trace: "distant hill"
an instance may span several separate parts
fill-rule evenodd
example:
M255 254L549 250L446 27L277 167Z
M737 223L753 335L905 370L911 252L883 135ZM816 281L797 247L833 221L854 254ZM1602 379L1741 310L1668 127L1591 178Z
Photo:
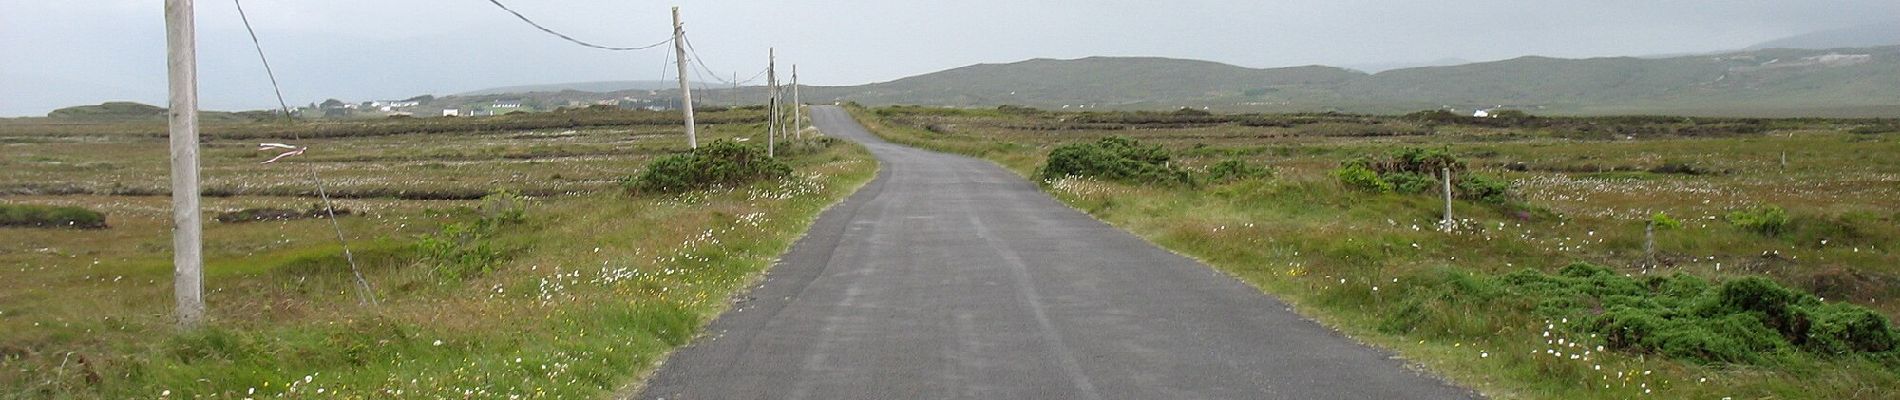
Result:
M168 117L166 108L134 102L106 102L101 104L66 107L49 112L45 119L66 122L115 122L138 121L162 121ZM241 121L264 120L272 118L281 118L281 114L267 111L224 112L219 111L200 111L199 119L206 122L221 121Z
M1773 40L1750 46L1746 50L1754 50L1780 48L1799 49L1825 49L1874 47L1900 45L1900 20L1891 23L1868 25L1850 28L1815 32Z
M132 102L107 102L96 105L86 105L61 108L48 113L48 118L75 120L123 120L165 118L166 108Z
M573 91L599 93L606 93L633 90L656 90L670 88L677 88L677 82L667 81L598 81L596 82L581 82L537 85L510 86L484 89L456 94L456 96L477 96L542 92L550 92Z
M810 88L804 93L808 102L851 101L874 105L903 104L951 106L991 106L1009 104L1051 108L1091 106L1107 108L1166 109L1187 106L1243 111L1336 111L1394 113L1444 107L1469 109L1500 106L1561 114L1638 113L1783 116L1900 116L1900 67L1900 46L1826 50L1774 49L1664 58L1609 58L1569 59L1534 57L1451 66L1408 68L1371 74L1325 66L1256 69L1203 61L1156 58L1095 57L1071 60L1037 59L1005 64L982 64L862 86Z
M960 106L1011 104L1040 106L1089 105L1112 107L1141 106L1168 107L1213 98L1256 96L1279 92L1303 92L1318 88L1332 87L1363 77L1364 73L1333 67L1315 66L1257 69L1206 61L1143 57L1137 58L1091 57L1072 60L1035 59L1007 64L980 64L880 83L852 87L820 88L811 91L811 98L832 98L878 104L926 104Z
M1369 73L1376 73L1391 70L1408 68L1425 67L1460 65L1472 63L1472 61L1459 58L1442 58L1436 60L1420 62L1393 62L1353 64L1341 65L1341 67Z

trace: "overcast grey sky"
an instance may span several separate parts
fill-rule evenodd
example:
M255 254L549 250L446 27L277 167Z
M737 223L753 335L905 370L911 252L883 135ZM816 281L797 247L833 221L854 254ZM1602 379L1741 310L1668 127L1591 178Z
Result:
M738 71L742 78L763 68L768 46L777 46L782 64L799 63L803 83L829 86L871 83L977 63L1094 56L1157 56L1211 60L1251 67L1401 63L1454 58L1483 61L1530 55L1581 57L1686 53L1732 49L1788 35L1900 20L1900 0L1484 0L1448 1L1292 0L1269 1L1133 0L785 1L503 0L519 12L580 39L612 46L642 45L665 39L670 32L668 6L681 5L689 34L707 65L726 76ZM245 4L293 105L333 98L364 100L453 93L495 86L603 80L652 80L661 77L668 49L611 53L578 47L538 32L482 0L247 0ZM0 116L40 115L57 107L122 99L160 105L166 100L162 0L0 0ZM207 109L255 109L275 107L267 82L230 0L199 0L198 9L202 105Z

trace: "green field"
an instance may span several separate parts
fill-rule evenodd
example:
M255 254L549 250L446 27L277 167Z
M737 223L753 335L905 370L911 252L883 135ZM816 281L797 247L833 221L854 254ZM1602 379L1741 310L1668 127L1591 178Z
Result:
M173 328L166 140L162 121L81 123L17 120L0 123L0 203L15 206L76 206L105 213L105 229L0 227L0 345L0 398L249 398L254 397L587 398L628 390L671 349L686 342L802 233L817 213L871 179L877 164L856 144L823 139L780 145L781 157L794 167L790 178L674 195L630 193L621 182L653 158L685 150L677 118L664 113L600 110L484 118L412 119L342 123L212 125L204 144L206 295L211 321L202 329L180 333ZM349 215L338 219L380 306L360 305L329 221L306 219L229 223L210 221L218 214L249 209L307 210L318 202L308 173L316 170ZM756 109L704 113L699 139L763 140L763 113ZM310 152L275 164L258 164L275 153L254 150L258 142L290 142L295 134Z
M1884 398L1900 388L1900 364L1886 320L1900 315L1900 156L1900 136L1893 120L1785 120L1646 117L1477 119L1426 114L1398 117L1327 114L1269 115L1207 115L1200 113L1059 113L1008 107L983 110L902 107L852 110L875 132L896 142L988 158L1035 180L1054 148L1119 136L1158 146L1172 157L1160 166L1193 179L1131 182L1068 176L1042 180L1047 191L1080 210L1202 261L1294 304L1299 310L1362 341L1386 348L1459 384L1498 398ZM1438 231L1443 205L1435 185L1416 194L1375 193L1348 187L1334 174L1345 161L1405 148L1447 151L1462 161L1461 172L1510 183L1509 201L1457 200L1454 230ZM1847 320L1879 322L1861 333L1884 333L1868 348L1827 347L1818 338ZM1731 214L1763 206L1781 206L1789 218L1770 235L1730 221ZM1271 168L1271 177L1216 181L1205 170L1228 159ZM1645 249L1645 222L1661 212L1681 222L1681 228L1657 231L1653 258ZM1781 315L1748 304L1778 295L1800 305ZM1798 330L1812 336L1785 338L1753 328L1764 324ZM1623 333L1644 331L1641 323L1667 327L1647 341ZM1765 277L1790 291L1759 285L1747 277ZM1607 268L1569 267L1578 261Z

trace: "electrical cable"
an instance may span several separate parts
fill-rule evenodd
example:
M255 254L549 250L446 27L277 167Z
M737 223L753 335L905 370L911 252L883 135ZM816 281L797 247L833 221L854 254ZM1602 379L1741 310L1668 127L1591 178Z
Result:
M324 184L313 165L306 163L306 170L324 204L327 216L347 261L350 265L352 275L358 287L358 301L377 307L378 302L370 285L362 274L338 221L333 202L328 195ZM289 112L280 87L259 40L241 4L241 0L232 0L264 66L286 121L296 122ZM300 141L300 135L294 127L290 131L293 141ZM295 151L300 154L309 147L305 146Z
M713 80L729 85L744 85L753 82L760 77L766 74L767 70L763 69L753 76L741 81L735 82L717 78L717 73L703 62L703 58L698 55L689 36L683 36L684 43L694 59L697 66L705 71L705 73L710 74L714 76Z
M668 39L649 45L637 47L616 47L604 46L582 41L544 26L515 11L502 3L498 0L489 0L490 3L513 15L522 21L542 31L578 45L591 48L614 51L623 51L642 50L654 48L671 42L673 39L669 37Z

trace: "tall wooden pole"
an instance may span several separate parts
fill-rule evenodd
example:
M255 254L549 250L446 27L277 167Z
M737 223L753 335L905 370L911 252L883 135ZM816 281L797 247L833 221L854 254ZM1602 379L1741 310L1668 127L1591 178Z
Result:
M687 76L687 54L684 42L684 33L679 11L679 7L675 6L672 10L674 26L674 34L673 43L675 48L679 82L682 95L682 108L684 112L685 128L690 148L697 149L697 144L692 96Z
M201 325L205 315L205 306L202 295L202 229L200 217L199 163L197 155L199 144L194 14L193 0L166 0L167 56L170 100L168 109L173 209L174 285L177 323L181 329L191 329Z
M775 156L775 140L780 130L779 97L775 71L775 48L768 48L768 63L767 78L769 95L768 106L768 118L770 119L768 131L768 156Z
M794 120L793 129L797 138L802 139L802 129L804 122L801 109L802 103L800 102L798 76L796 63L792 67L792 84Z

